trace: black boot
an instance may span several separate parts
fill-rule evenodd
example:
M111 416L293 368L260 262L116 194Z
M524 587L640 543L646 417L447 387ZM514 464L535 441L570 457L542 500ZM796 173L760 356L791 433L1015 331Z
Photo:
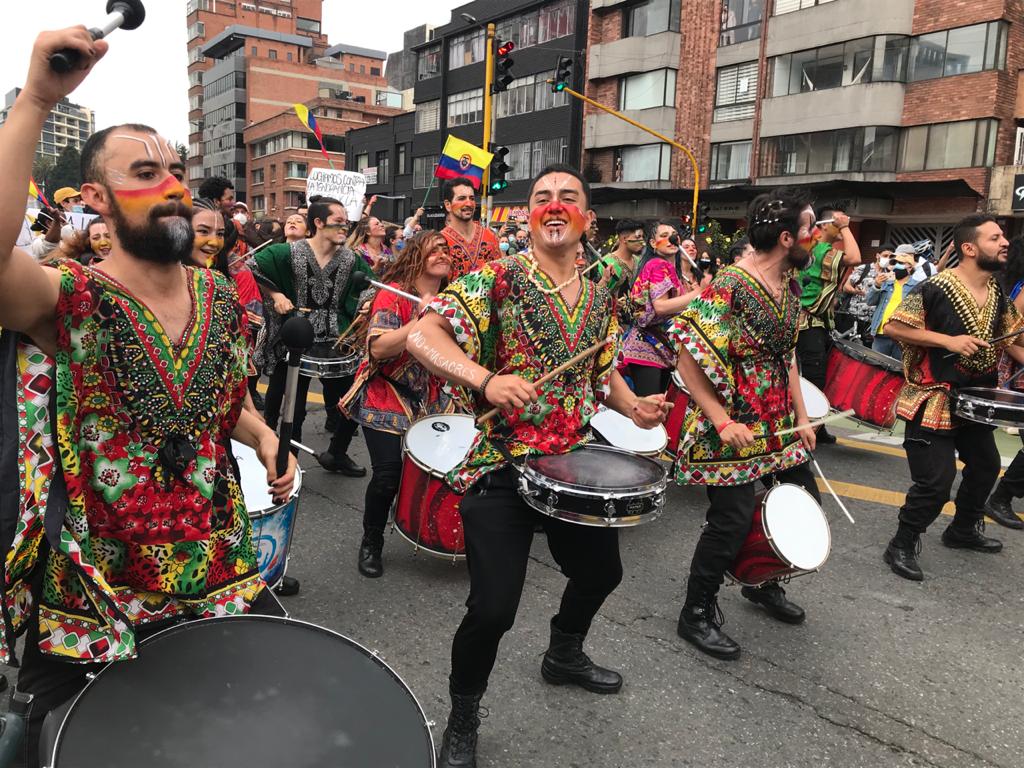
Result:
M622 677L618 672L595 665L582 649L584 635L565 633L558 629L552 619L550 644L543 658L541 670L543 679L553 685L574 684L592 692L606 694L617 693L622 687Z
M379 529L367 529L364 533L359 552L358 563L358 570L364 576L370 578L377 578L383 575L384 571L382 561L383 537L383 531Z
M776 582L769 582L757 587L742 586L741 594L747 599L765 608L770 615L780 621L791 624L801 624L805 619L805 611L786 597L785 590Z
M988 553L999 553L1003 547L1002 543L998 540L984 535L985 525L984 520L980 519L969 528L961 527L955 519L944 531L941 538L943 544L949 548L960 549L968 549L979 552Z
M985 514L997 523L1005 527L1017 530L1024 529L1024 521L1012 510L1012 496L1004 490L1000 482L996 487L985 506Z
M889 564L892 571L903 578L915 581L923 581L923 572L918 561L918 555L921 550L921 542L919 536L915 536L908 542L902 542L895 538L891 540L884 554L884 561Z
M452 706L445 731L443 733L438 768L476 768L476 757L477 731L480 725L479 706L483 694L462 695L451 692Z
M696 646L701 651L717 658L728 660L737 659L740 655L741 647L720 629L725 620L718 607L716 595L711 594L692 601L688 599L681 612L677 628L679 636Z

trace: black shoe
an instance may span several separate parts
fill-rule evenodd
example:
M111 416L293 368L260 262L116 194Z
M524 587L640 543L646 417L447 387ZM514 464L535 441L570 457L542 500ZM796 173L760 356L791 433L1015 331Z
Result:
M816 438L816 445L829 445L836 444L837 441L837 437L828 432L826 428L822 426L817 433Z
M952 523L944 530L941 539L945 546L956 549L966 549L986 553L999 553L1003 547L1002 543L998 540L984 535L985 524L983 520L979 520L972 528L965 530Z
M366 469L355 464L347 454L337 458L327 450L317 456L317 460L325 470L342 474L351 477L364 477L367 473Z
M333 434L337 428L339 421L339 413L334 409L329 409L327 413L325 424L325 431L329 434Z
M1024 529L1024 520L1014 513L1011 505L1012 499L1001 492L998 486L988 500L984 510L986 515L1000 525L1017 530Z
M698 602L688 603L682 609L677 627L678 635L694 645L703 652L720 659L731 660L739 658L741 651L740 646L720 629L725 620L718 606L716 596L711 595Z
M275 588L274 586L274 592L281 596L295 596L300 590L300 581L286 575L281 580Z
M791 624L801 624L805 619L805 611L799 606L787 599L784 589L777 582L769 582L755 588L747 586L742 587L741 594L747 599L765 608L768 614L780 621Z
M924 576L917 557L921 549L921 542L918 537L909 547L896 546L895 540L890 541L884 554L884 560L890 567L893 572L903 578L914 581L923 581Z
M591 692L605 694L617 693L621 689L623 680L619 673L596 665L581 648L585 635L565 633L558 629L552 620L549 647L544 655L541 668L542 677L547 682L554 685L575 684Z
M383 537L382 532L364 534L359 551L358 560L358 572L368 578L377 578L382 576L384 572L382 561Z
M480 723L480 701L483 694L469 695L462 695L451 693L452 707L443 735L438 763L438 768L476 768L476 755L477 733Z

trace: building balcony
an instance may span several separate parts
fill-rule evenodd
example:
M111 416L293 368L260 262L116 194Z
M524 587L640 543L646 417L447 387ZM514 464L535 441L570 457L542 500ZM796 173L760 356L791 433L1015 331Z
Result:
M766 56L771 57L791 52L824 46L876 35L909 35L913 32L914 0L838 0L805 9L771 17L768 38Z
M591 7L594 11L612 9L626 4L630 0L592 0Z
M609 147L639 146L659 142L648 133L625 122L612 115L603 113L588 115L585 120L585 135L584 148L588 150ZM671 136L675 134L676 110L667 106L649 109L626 112L627 116L665 135Z
M883 82L857 85L765 99L762 103L761 136L778 136L840 129L859 126L898 126L902 124L905 91L906 86L900 83Z
M667 68L678 69L680 52L680 34L673 32L664 32L645 37L628 37L610 42L592 46L590 52L588 75L590 79L600 79L639 72L644 72Z

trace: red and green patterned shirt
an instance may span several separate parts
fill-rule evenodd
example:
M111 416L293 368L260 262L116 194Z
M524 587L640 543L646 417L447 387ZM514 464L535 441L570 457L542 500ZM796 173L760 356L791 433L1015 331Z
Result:
M596 412L598 402L608 395L619 330L610 293L584 278L575 307L567 306L559 292L548 293L539 289L556 287L540 269L531 274L532 255L518 254L493 261L449 285L429 306L452 324L457 342L471 359L492 371L517 375L531 383L604 338L610 343L596 355L579 363L540 388L538 401L485 422L464 463L450 473L448 480L454 489L463 493L487 473L508 463L499 443L510 456L563 454L589 442L588 422ZM490 410L490 405L478 397L474 405L479 414Z

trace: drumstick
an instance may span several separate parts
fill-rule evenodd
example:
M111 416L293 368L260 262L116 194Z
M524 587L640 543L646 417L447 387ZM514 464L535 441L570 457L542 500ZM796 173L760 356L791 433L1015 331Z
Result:
M1024 328L992 339L987 342L990 346L1004 340L1019 336L1024 333ZM943 356L947 359L961 354L957 352L951 352Z
M293 447L297 448L315 457L318 455L314 450L303 444L295 440L291 440L290 443Z
M608 339L603 339L574 356L569 360L556 368L533 383L533 386L538 387L550 381L576 364L598 352L612 340ZM477 423L481 424L489 420L500 413L501 408L495 407L478 418Z
M770 437L777 437L787 435L798 431L805 428L815 428L822 425L843 419L855 414L855 409L850 409L810 422L807 424L790 428L784 429L768 435Z
M855 524L855 520L834 490L828 480L823 473L818 463L812 454L811 459L819 475L836 502L852 524Z

